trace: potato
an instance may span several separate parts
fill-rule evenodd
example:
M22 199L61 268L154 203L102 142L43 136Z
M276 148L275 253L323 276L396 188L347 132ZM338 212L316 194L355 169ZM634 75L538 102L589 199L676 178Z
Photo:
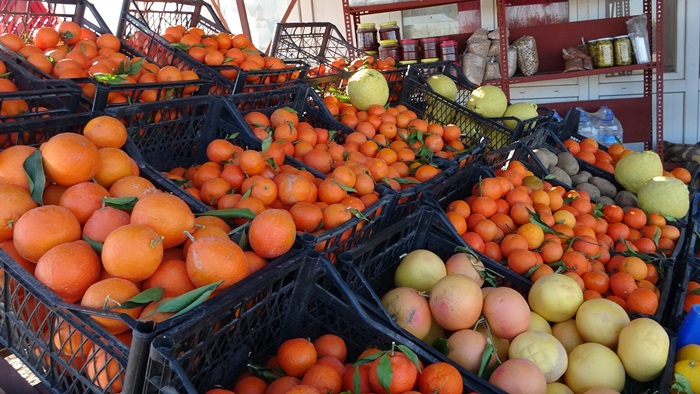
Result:
M580 171L579 173L571 176L571 179L573 183L572 185L575 186L582 183L588 182L589 180L592 176L593 175L586 171Z
M567 152L562 152L557 155L558 161L557 167L561 168L565 172L570 176L575 175L579 173L579 165L575 157L571 153Z
M564 170L559 167L555 166L549 171L551 175L555 175L556 179L561 182L566 183L564 184L571 185L572 181L570 177Z
M615 205L615 201L611 198L606 196L601 196L598 202L601 202L605 205Z
M547 170L554 166L558 165L558 160L557 156L546 148L541 148L533 150L533 152L541 162Z
M590 183L585 182L577 185L576 188L578 190L582 190L588 193L588 194L592 200L597 201L601 196L601 191L595 186Z
M601 195L613 198L617 195L617 190L615 186L609 181L603 178L599 177L592 177L587 181L591 184L597 187L600 191Z
M636 196L632 193L628 191L624 190L617 193L614 199L615 203L619 206L623 208L628 207L638 207L638 200Z

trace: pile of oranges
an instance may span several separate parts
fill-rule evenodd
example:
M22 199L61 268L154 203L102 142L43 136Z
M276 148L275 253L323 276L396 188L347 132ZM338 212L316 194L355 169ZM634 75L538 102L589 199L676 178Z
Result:
M347 348L344 339L334 334L325 334L312 341L305 338L294 338L284 341L279 347L276 354L264 365L266 370L275 371L281 374L269 383L262 378L249 373L239 376L231 390L223 388L210 389L206 394L229 394L236 393L259 394L337 394L341 392L355 392L358 385L362 393L422 393L463 394L462 378L458 370L449 363L437 362L425 366L412 354L408 355L397 349L383 351L377 348L371 347L362 352L354 363L346 362Z
M0 116L5 117L15 117L30 112L29 104L24 99L14 99L16 100L3 99L0 108ZM4 62L0 61L0 93L10 93L19 91L19 88L15 82L11 79L11 75L8 75L8 69ZM35 112L41 112L46 109L38 108ZM0 146L4 145L4 140Z
M288 212L273 209L257 216L248 229L249 242L254 251L244 250L229 238L230 226L222 219L207 215L196 217L186 203L172 194L161 192L147 179L141 176L134 160L120 149L127 139L127 130L121 122L108 116L92 118L83 128L83 133L60 133L48 139L39 149L25 145L16 145L0 151L0 223L0 248L65 302L101 310L107 308L139 320L161 322L174 314L158 311L159 304L199 288L215 286L215 294L243 279L292 247L295 241L294 225ZM122 370L115 359L104 369L108 354L68 324L59 321L47 340L57 348L58 354L86 373L99 387L120 391ZM47 180L46 185L30 185L23 165L26 159L39 153ZM128 345L132 332L123 320L94 316L95 321ZM126 309L120 305L142 291L157 287L163 288L163 298L143 306ZM40 316L31 316L35 332L45 332L47 310L38 308ZM128 206L113 207L106 203L113 197L131 199L134 203ZM36 201L37 188L44 186L41 201ZM18 295L17 303L28 294L19 290Z
M300 78L300 71L295 66L286 64L282 59L272 56L264 56L252 43L249 37L244 34L231 34L223 32L209 35L202 29L195 27L186 28L180 25L166 27L161 37L174 47L184 51L195 60L207 66L235 66L216 68L219 73L232 80L236 80L240 69L247 72L262 71L278 72L268 75L249 75L245 78L247 83L264 84L282 83ZM138 48L149 42L140 31L128 41ZM294 69L286 73L286 69Z
M80 78L106 76L111 77L100 79L119 84L135 84L197 80L199 76L195 72L188 70L181 70L173 66L160 66L138 57L131 58L120 51L122 42L115 36L109 33L100 35L71 21L63 21L54 28L44 27L34 30L28 43L14 33L6 33L0 36L0 41L4 46L23 57L36 68L55 78ZM147 102L168 98L172 95L156 89L146 89L139 92L137 100L131 91L111 91L108 96L108 103L115 104L140 101ZM83 94L94 99L96 87L95 83L80 83ZM184 87L182 94L189 95L197 91L198 85Z
M330 68L323 63L311 68L308 73L309 77L319 77L329 75L337 74L339 70L352 71L358 70L364 68L370 68L382 71L396 70L396 60L391 57L380 59L370 55L366 55L361 57L350 60L342 57L337 57L331 61Z
M586 299L604 297L616 301L631 312L654 314L658 308L659 292L656 286L659 276L658 267L645 258L656 253L671 255L681 235L678 228L667 223L662 215L654 213L646 214L639 208L623 209L616 205L599 206L593 203L585 191L569 191L544 181L542 187L534 190L523 184L523 178L533 175L521 162L511 161L505 170L496 170L496 177L481 179L472 189L472 194L464 199L450 202L446 209L447 217L455 229L471 248L523 275L534 281L549 273L560 271L576 280L584 291Z

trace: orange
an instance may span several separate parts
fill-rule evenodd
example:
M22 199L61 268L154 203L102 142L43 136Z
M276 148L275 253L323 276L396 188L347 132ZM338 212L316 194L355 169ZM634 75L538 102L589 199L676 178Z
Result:
M58 205L68 209L75 215L81 225L85 224L95 211L101 208L105 197L111 197L108 191L102 186L93 182L81 182L67 188L62 194L59 200Z
M40 147L42 154L44 169L47 176L56 183L63 186L70 186L77 183L91 180L97 173L99 169L100 159L98 150L94 143L84 136L79 134L71 133L61 133L52 137Z
M161 237L149 227L141 224L129 224L116 229L109 234L104 242L101 255L104 268L110 275L138 282L146 279L154 273L160 264L163 256L163 246Z
M625 309L630 312L651 315L655 314L658 308L659 300L655 292L647 288L637 288L628 295L626 299Z
M279 347L277 353L277 359L281 368L287 375L299 378L303 376L316 362L318 354L313 344L308 340L304 338L294 338L284 341Z
M86 290L93 284L99 280L101 267L99 257L86 241L80 240L71 242L65 242L54 247L41 256L37 262L34 274L38 279L67 303L74 303L81 299Z
M186 231L192 232L194 228L194 215L184 201L173 195L165 193L159 193L155 194L149 194L138 200L133 209L131 215L131 224L143 224L150 227L163 237L163 248L167 249L181 244L187 237Z
M18 253L24 258L32 262L37 262L42 255L55 246L67 242L78 241L81 236L80 223L73 213L66 208L53 205L46 205L30 209L19 218L14 226L13 241Z
M342 388L342 377L337 370L330 366L322 364L315 364L305 373L301 381L301 385L308 385L316 388L323 393L330 394L338 394Z
M37 207L37 204L27 190L15 185L9 184L0 184L0 200L4 202L0 207L0 241L12 240L13 236L14 227L18 219L26 212Z
M285 253L291 249L296 239L296 227L292 216L288 211L279 209L267 209L258 215L251 221L248 234L249 243L253 251L260 256L267 259L275 258Z
M116 119L110 116L99 116L91 119L83 128L83 135L86 137L96 145L98 149L107 147L116 148L121 148L127 140L127 130L123 123Z
M268 385L262 378L255 376L247 376L239 380L238 380L233 388L233 392L237 394L264 394L268 386Z
M35 30L32 35L32 40L33 44L43 50L56 47L61 37L57 31L51 28L46 27L42 27Z
M155 272L143 281L142 285L144 290L155 287L159 287L163 288L163 297L176 297L192 290L196 288L189 278L185 261L172 259L161 262Z
M400 352L393 352L393 354L388 353L378 358L370 363L369 376L370 385L377 394L401 393L412 390L418 378L418 369L415 364L406 357L406 355ZM390 367L392 372L391 379L385 387L380 381L378 370L380 363L386 363L386 358L388 358Z
M464 388L460 372L455 367L448 363L444 362L437 362L425 367L422 371L419 378L418 385L420 392L424 394L438 393L445 394L462 394Z
M98 281L90 286L85 292L80 302L82 306L95 309L105 309L107 308L116 313L124 313L135 319L141 314L142 307L123 309L116 306L137 295L140 291L138 287L131 281L121 278L112 277ZM109 317L97 316L91 316L95 321L113 334L118 334L126 331L130 328L121 320Z
M522 275L526 274L528 271L537 265L537 258L535 253L529 250L515 250L511 252L507 259L507 264L510 269L516 273Z
M529 250L533 250L537 248L541 245L544 240L544 233L541 227L533 223L526 223L518 228L517 233L525 238L527 242Z
M626 300L631 293L638 288L638 287L633 276L628 273L624 272L615 272L610 278L610 289L614 295Z

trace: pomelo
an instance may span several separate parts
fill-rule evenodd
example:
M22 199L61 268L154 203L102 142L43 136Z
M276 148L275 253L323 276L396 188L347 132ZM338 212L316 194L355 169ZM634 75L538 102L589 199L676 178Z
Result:
M349 99L353 106L360 110L366 110L372 105L378 105L385 106L389 97L389 89L388 84L384 76L379 71L372 69L363 69L358 71L348 80L347 89L347 94Z
M670 344L669 336L660 324L650 318L636 318L624 327L620 333L617 354L622 362L628 375L639 382L648 382L658 377L663 371L667 362Z
M447 274L445 264L439 256L429 250L419 249L407 254L401 261L395 270L394 281L396 287L410 287L419 291L428 292L436 282Z
M508 105L507 98L504 92L498 87L491 85L483 85L472 91L466 105L467 109L475 112L485 117L491 118L496 117L502 117L506 110Z
M438 94L452 101L456 100L458 94L458 90L456 85L454 81L449 77L443 74L436 74L430 76L427 81L428 85Z
M676 178L661 176L657 176L645 182L638 191L638 202L641 209L648 213L655 212L676 218L682 218L687 214L690 204L690 199L688 187L683 182Z
M564 347L555 337L550 334L538 331L526 331L515 338L511 343L509 349L509 358L525 358L535 363L545 376L547 383L555 382L563 375L566 370L568 363L567 353Z
M663 166L660 157L656 152L650 151L636 152L625 156L619 160L615 167L615 179L628 191L636 195L645 182L655 177L663 175Z
M530 119L535 118L539 115L537 109L538 107L536 103L522 102L509 105L505 111L503 117L515 117L521 121L525 121ZM504 124L509 128L513 130L517 127L518 123L516 120L504 120Z

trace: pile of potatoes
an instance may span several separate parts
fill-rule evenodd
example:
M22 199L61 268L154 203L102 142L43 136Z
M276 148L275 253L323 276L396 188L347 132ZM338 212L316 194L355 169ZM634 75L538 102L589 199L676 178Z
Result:
M618 190L615 184L606 179L597 176L593 176L589 171L582 170L581 166L591 165L585 163L581 163L571 153L564 151L556 154L546 148L540 148L532 150L549 174L554 175L558 181L571 186L577 190L582 190L588 193L592 200L609 204L615 204L623 208L628 207L638 207L637 197L633 194L625 190Z

